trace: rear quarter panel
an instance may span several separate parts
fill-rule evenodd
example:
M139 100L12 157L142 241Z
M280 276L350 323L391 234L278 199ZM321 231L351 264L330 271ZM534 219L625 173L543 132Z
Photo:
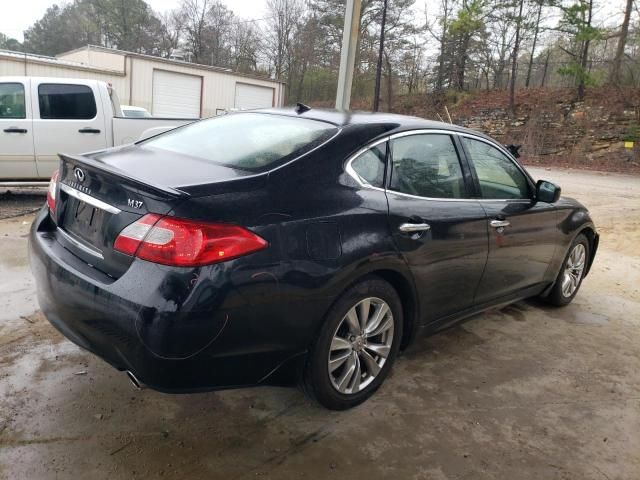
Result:
M229 273L230 285L258 315L248 316L237 323L239 336L243 329L262 341L262 347L276 345L291 352L305 350L312 341L329 307L357 279L375 270L393 270L411 279L403 259L397 252L389 234L387 202L385 192L361 188L343 171L342 164L349 154L361 145L360 136L356 135L316 151L287 165L269 172L265 186L260 182L246 183L246 188L220 194L190 199L175 208L174 215L240 224L262 236L269 244L268 249L235 260Z

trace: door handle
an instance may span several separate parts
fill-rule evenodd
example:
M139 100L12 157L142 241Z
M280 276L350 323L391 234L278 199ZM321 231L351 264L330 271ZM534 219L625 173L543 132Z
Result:
M510 222L506 220L501 220L495 219L490 221L490 226L496 228L500 228L510 226Z
M93 128L87 127L85 128L79 129L78 132L81 133L97 134L101 132L101 130Z
M5 134L6 133L16 133L25 134L27 133L27 129L20 128L15 127L11 127L4 129Z
M426 231L430 230L430 225L426 223L404 223L399 226L399 229L401 232L410 233Z

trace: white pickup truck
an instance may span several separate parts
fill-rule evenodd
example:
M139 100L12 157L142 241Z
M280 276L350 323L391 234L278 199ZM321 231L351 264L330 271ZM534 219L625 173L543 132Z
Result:
M29 180L48 180L59 163L58 153L76 154L108 148L134 142L190 122L195 119L139 118L123 118L117 94L107 83L93 80L37 77L0 77L0 182L23 182Z

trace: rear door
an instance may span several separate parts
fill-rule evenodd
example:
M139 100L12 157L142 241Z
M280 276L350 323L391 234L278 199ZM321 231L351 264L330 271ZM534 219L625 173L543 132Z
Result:
M542 283L555 251L557 238L556 213L555 205L534 201L534 184L516 162L498 146L485 139L468 135L461 135L461 140L470 162L472 173L476 180L482 206L487 214L487 226L489 237L489 254L486 268L476 296L476 303L488 302Z
M29 79L0 82L0 179L4 180L21 179L34 179L38 177L34 154L33 135L31 107L28 101Z
M424 323L430 323L473 306L474 295L483 271L487 257L487 233L485 213L479 202L472 197L470 172L460 162L459 145L449 132L415 131L397 135L391 138L391 177L387 186L387 194L389 205L389 221L392 235L399 250L411 268L417 286Z
M34 114L33 127L36 162L39 176L48 178L59 165L58 153L76 154L107 148L107 132L105 117L96 82L60 83L53 81L31 82L32 106Z

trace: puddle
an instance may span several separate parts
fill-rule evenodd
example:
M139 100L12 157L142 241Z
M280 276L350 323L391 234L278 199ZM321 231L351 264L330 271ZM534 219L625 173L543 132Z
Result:
M586 325L603 325L609 323L609 317L605 315L601 314L594 313L582 311L578 311L573 314L569 320L572 323Z

